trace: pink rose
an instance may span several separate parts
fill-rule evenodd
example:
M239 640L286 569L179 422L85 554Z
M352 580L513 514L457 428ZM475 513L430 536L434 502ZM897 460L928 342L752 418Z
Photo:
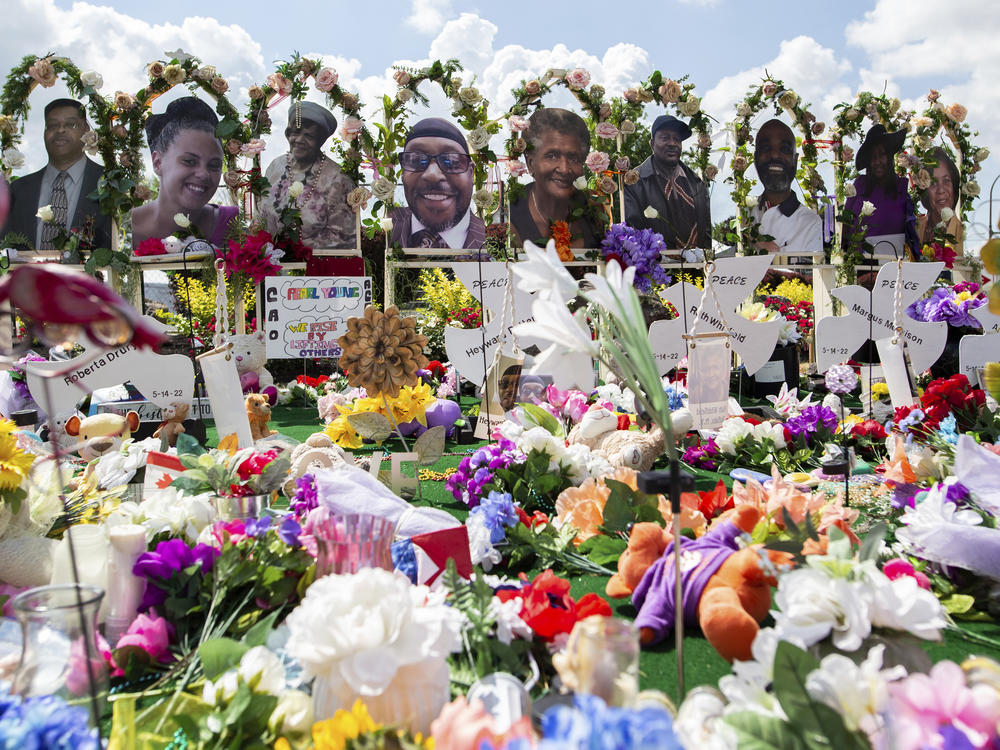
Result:
M267 77L267 85L283 96L291 93L292 89L292 82L287 78L279 73L273 73Z
M44 87L50 87L55 84L57 76L49 57L42 59L38 59L28 68L28 75Z
M775 83L771 82L766 82L762 88L762 93L764 96L769 98L774 96L778 92L778 87Z
M621 156L616 158L615 165L615 170L623 172L629 169L630 165L629 157L625 156Z
M510 129L514 132L523 132L528 128L529 122L527 118L519 115L510 115L508 122Z
M711 136L707 133L701 133L698 137L698 144L699 148L706 149L710 148L712 144Z
M638 91L634 88L629 88L624 91L623 96L625 100L631 103L636 103L639 99L639 95Z
M679 83L671 79L668 79L657 89L663 103L674 103L678 102L682 93L682 89Z
M229 88L229 83L223 78L218 76L210 80L210 85L214 92L220 96L226 93Z
M931 89L927 96L928 101L932 102L936 102L940 97L940 93L935 89Z
M589 85L591 78L589 73L585 70L581 68L577 68L568 72L564 79L569 88L576 90L580 90L585 88Z
M599 138L609 140L613 140L618 136L619 132L617 128L611 123L606 121L602 121L597 124L595 128L595 135Z
M617 184L611 177L605 176L601 178L599 184L600 190L607 195L613 194L617 189Z
M354 117L347 117L342 125L341 132L342 136L345 140L350 141L357 137L361 133L363 125L362 121L358 118Z
M562 411L563 415L571 419L573 423L579 422L587 411L589 407L586 395L580 391L572 391L567 394L565 402L562 407Z
M485 709L482 701L476 700L469 704L463 695L443 707L439 715L431 724L431 733L437 750L466 750L467 748L494 747L505 745L507 741L523 738L529 740L533 737L529 717L524 716L504 732L500 732L493 717Z
M147 652L153 661L165 661L164 657L169 657L169 649L170 639L169 626L166 619L155 615L151 617L145 614L139 614L131 624L125 634L119 638L116 648L135 647Z
M953 103L947 107L946 112L949 118L958 123L962 123L965 119L967 115L967 109L962 105L958 103Z
M548 402L557 408L562 408L572 391L568 390L563 391L552 385L548 385L546 389L546 398Z
M267 144L261 139L253 139L241 146L240 153L245 156L256 156L263 152Z
M321 91L329 93L339 80L339 76L336 71L327 67L323 67L316 75L316 88Z
M585 164L592 172L599 173L609 169L610 161L609 155L601 151L593 151L586 157Z
M407 71L403 70L398 70L393 74L393 78L397 85L401 87L408 85L411 79L410 75Z
M541 83L537 80L530 80L525 85L525 92L529 95L533 96L539 94L541 90Z
M506 161L507 170L512 177L518 177L527 173L527 169L524 163L516 159Z

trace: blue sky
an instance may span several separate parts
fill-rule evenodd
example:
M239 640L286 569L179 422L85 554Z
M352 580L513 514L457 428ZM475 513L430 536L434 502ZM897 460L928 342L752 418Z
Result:
M1000 173L1000 88L994 84L1000 65L1000 3L968 0L879 0L813 4L708 0L613 3L601 2L474 3L457 0L391 0L387 2L286 2L270 5L222 0L209 4L187 0L159 3L120 0L111 6L65 0L5 0L5 23L0 32L0 68L8 69L23 56L51 51L71 57L81 68L101 71L108 91L139 88L146 63L179 46L214 65L230 80L235 100L270 72L273 60L290 56L293 50L319 56L341 73L341 84L360 92L364 102L392 89L390 65L397 60L418 63L439 57L458 56L500 114L510 102L509 91L522 78L536 76L549 67L585 67L614 94L658 68L673 78L689 73L708 112L722 121L732 119L734 104L765 69L797 90L821 120L829 120L831 107L865 89L901 97L904 107L923 109L928 88L940 89L944 103L958 101L968 107L970 125L982 132L975 142L994 151L979 176L984 202L991 181ZM30 167L45 157L30 126L23 145ZM728 186L719 182L712 199L715 219L725 216ZM985 236L985 211L977 211L969 237ZM58 91L35 92L31 103L37 108ZM283 139L278 134L269 139L269 149L283 150Z

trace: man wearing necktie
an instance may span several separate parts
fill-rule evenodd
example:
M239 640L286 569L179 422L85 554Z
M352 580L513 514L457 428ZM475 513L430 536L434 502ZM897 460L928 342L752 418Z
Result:
M45 122L44 141L49 160L45 168L11 182L11 212L0 236L12 233L24 235L34 249L54 250L53 241L61 227L65 231L83 227L92 216L94 234L93 248L111 247L111 220L89 196L96 188L103 171L101 165L85 157L82 137L89 130L84 105L70 99L58 99L49 103L44 110ZM53 221L47 224L37 217L38 210L45 206L52 208Z
M690 127L684 122L671 115L660 115L654 120L651 131L652 155L638 167L639 182L624 187L626 223L635 228L649 228L662 233L667 249L711 248L710 204L704 184L693 171L681 162L682 142L692 135ZM650 219L644 213L648 207L654 208L659 216Z
M456 126L441 118L424 118L408 132L403 152L399 156L406 207L396 207L392 213L393 226L391 242L405 248L458 248L481 249L485 241L485 226L483 220L470 211L474 180L473 166L465 138Z

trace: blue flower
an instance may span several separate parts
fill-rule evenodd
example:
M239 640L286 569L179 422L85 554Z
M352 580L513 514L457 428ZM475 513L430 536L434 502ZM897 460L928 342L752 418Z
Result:
M299 535L302 531L302 527L293 517L289 515L281 523L277 531L278 537L286 544L291 547L299 547Z
M27 698L23 703L7 703L0 720L0 746L42 750L99 750L100 742L95 731L88 727L88 710L80 706L69 706L63 699L53 696Z
M952 445L957 445L958 439L956 417L951 413L939 422L939 426L936 432L937 436L947 444Z
M591 695L576 694L573 707L557 706L546 713L542 719L542 726L544 737L537 750L652 750L680 750L681 746L673 733L671 716L661 709L650 707L637 710L609 707L599 698Z
M244 523L244 530L247 535L255 538L264 535L270 527L272 520L271 516L262 516L264 517L247 519Z
M515 505L510 494L490 491L488 496L482 500L480 505L470 510L470 515L481 515L485 526L490 530L490 540L492 544L496 544L505 539L505 528L516 525L519 521Z
M687 398L687 394L673 385L667 385L664 390L668 397L668 406L671 411L675 411L685 406L685 399Z

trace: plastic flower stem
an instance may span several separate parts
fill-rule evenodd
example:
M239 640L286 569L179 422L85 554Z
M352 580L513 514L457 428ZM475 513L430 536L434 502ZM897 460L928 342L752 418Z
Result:
M994 648L1000 648L1000 641L995 640L979 634L959 628L954 622L952 618L948 615L948 621L947 630L954 633L961 638L980 645L988 646Z
M383 391L382 396L384 405L389 418L393 425L398 436L403 444L405 453L409 453L410 451L409 447L394 416L393 412L388 403L385 393ZM417 499L422 499L421 485L419 478L419 471L416 471L417 495Z

